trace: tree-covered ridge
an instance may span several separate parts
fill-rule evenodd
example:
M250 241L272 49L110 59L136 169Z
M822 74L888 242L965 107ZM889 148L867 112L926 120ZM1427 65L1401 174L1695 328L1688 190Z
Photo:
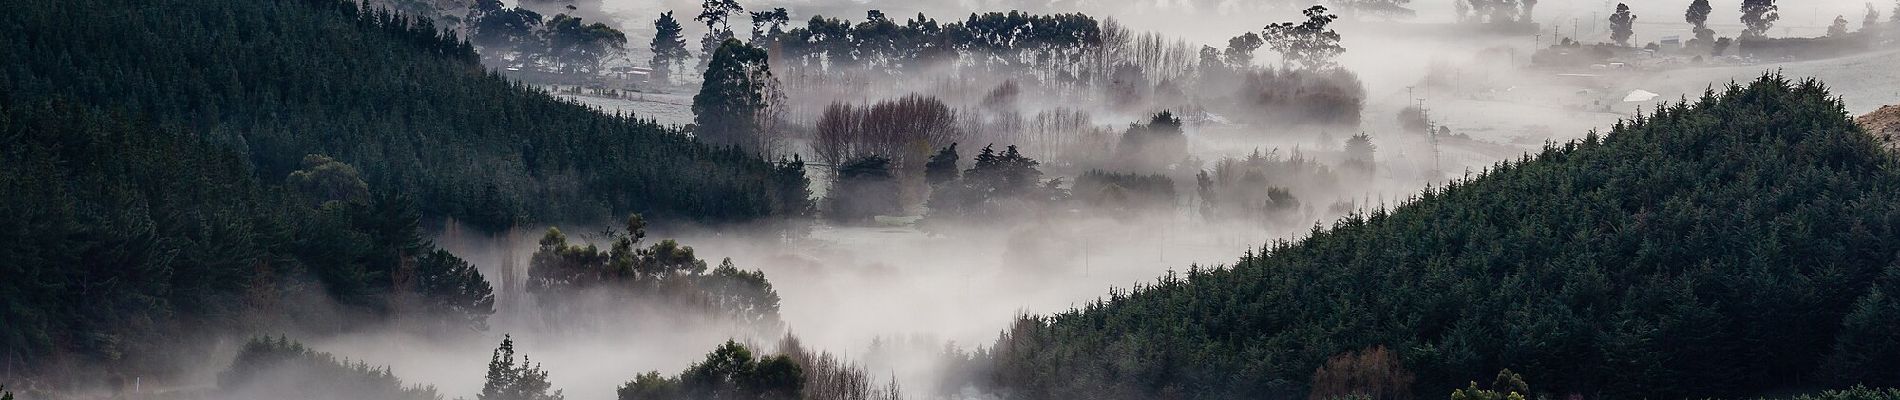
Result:
M273 178L257 178L241 157L178 126L100 112L60 100L19 105L0 97L0 199L0 277L0 321L0 375L104 374L102 369L80 367L89 362L115 363L115 372L162 376L176 369L157 360L198 360L211 341L177 343L178 333L242 331L266 327L329 333L358 318L417 317L431 329L460 330L483 327L495 304L491 286L470 265L425 241L418 228L419 212L414 200L391 191L368 191L350 167L316 155L305 168Z
M1405 206L1350 216L1297 242L1276 242L1229 268L1195 268L1053 317L1023 319L994 345L995 383L1018 398L1248 398L1300 396L1328 357L1377 346L1388 347L1417 378L1412 393L1434 397L1508 367L1545 394L1625 397L1746 396L1793 389L1900 384L1900 375L1879 363L1898 356L1894 292L1899 289L1900 173L1820 83L1770 76L1618 125L1609 134L1546 147L1543 151L1442 189L1427 190Z
M371 187L405 188L418 198L427 217L453 217L495 230L522 221L597 221L633 212L716 221L750 219L801 206L805 198L778 199L772 187L802 181L776 172L771 165L739 151L699 146L682 134L631 116L610 116L512 82L481 69L469 45L423 21L382 12L360 12L354 3L334 0L188 1L85 0L76 2L28 0L0 18L0 54L8 55L0 72L0 92L19 103L62 96L85 106L175 125L242 154L260 177L280 177L294 169L306 154L326 154L361 169Z

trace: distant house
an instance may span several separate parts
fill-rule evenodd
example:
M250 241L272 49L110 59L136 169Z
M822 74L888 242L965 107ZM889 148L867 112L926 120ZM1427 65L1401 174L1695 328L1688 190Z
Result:
M647 83L649 78L653 72L651 68L632 66L622 66L610 68L609 73L613 78L627 82L634 83Z

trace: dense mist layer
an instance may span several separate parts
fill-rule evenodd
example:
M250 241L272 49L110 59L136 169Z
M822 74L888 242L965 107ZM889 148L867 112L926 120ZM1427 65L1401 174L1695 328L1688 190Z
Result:
M1465 178L1726 84L1772 71L1819 78L1856 115L1900 100L1899 51L1875 32L1853 37L1852 53L1823 59L1659 44L1696 35L1682 15L1690 0L1634 3L1632 46L1612 46L1611 2L1545 0L1523 24L1459 23L1449 0L1413 0L1414 17L1389 19L1368 13L1302 14L1308 2L1212 0L741 1L746 11L788 10L782 36L753 38L744 12L730 17L735 41L703 45L698 0L519 0L505 4L607 25L572 25L607 38L624 32L625 47L602 60L537 69L530 58L457 41L469 28L296 9L343 29L355 24L399 33L356 36L324 51L365 47L396 55L413 41L447 56L388 57L422 67L377 72L377 81L326 66L283 85L289 94L332 79L386 92L320 91L325 104L352 112L348 125L296 106L297 119L240 129L251 119L279 119L278 101L300 101L249 79L261 73L221 68L177 105L96 76L58 76L66 61L33 62L14 95L22 104L82 99L68 124L115 126L114 106L161 115L171 142L145 153L200 152L220 168L158 177L129 173L211 161L128 162L99 177L195 188L193 174L247 188L240 205L176 217L158 211L72 232L129 231L127 242L157 233L171 247L230 241L265 249L246 253L140 251L140 246L52 248L74 254L130 248L144 272L216 264L243 273L195 275L177 285L244 306L190 309L216 318L126 322L181 336L160 367L124 368L117 336L21 338L7 342L113 349L56 358L78 378L15 391L100 399L131 391L191 397L300 398L274 390L322 379L374 382L340 397L476 398L502 340L546 369L550 383L570 398L605 399L645 372L671 377L733 340L762 355L785 353L836 363L827 373L902 388L906 398L1010 398L983 380L1000 337L1037 316L1062 313L1179 273L1251 260L1265 243L1301 240L1353 213L1391 209ZM932 37L878 51L839 47L839 32L920 31L984 15L1072 28L1034 46L1013 43L952 54L922 44L974 39ZM1784 1L1770 37L1824 37L1837 15L1862 29L1863 1ZM649 66L655 18L671 11L692 58L664 82L633 71ZM12 189L84 175L83 157L8 151L0 161L31 160L34 173L0 174ZM1303 57L1277 52L1262 36L1296 34L1302 21L1338 35L1339 54ZM106 195L69 199L49 189L44 197L139 213L218 196L209 192L133 201ZM733 101L766 103L738 118L705 106L719 79L757 90ZM1716 1L1707 26L1726 38L1743 30L1735 2ZM473 3L387 1L456 18ZM10 348L0 378L35 375L23 353ZM1541 50L1582 55L1570 66L1535 62ZM238 374L261 357L289 359L288 366ZM720 47L733 62L724 74L704 73ZM221 47L220 35L192 35L200 55ZM484 107L429 106L416 92ZM170 295L154 289L111 302L132 304ZM34 148L76 143L47 134L33 137ZM0 101L0 111L26 116L43 110ZM211 218L245 213L270 216L270 223ZM458 280L410 279L417 266ZM57 90L98 86L106 100ZM372 106L395 99L401 120ZM152 79L132 87L196 87ZM406 93L390 82L412 82L431 90ZM180 58L166 71L202 72ZM406 289L455 285L416 298ZM342 141L320 133L376 132ZM1900 8L1875 3L1881 22ZM411 136L402 124L433 124ZM78 264L118 265L75 255ZM644 210L652 222L623 221ZM302 345L252 337L284 336Z

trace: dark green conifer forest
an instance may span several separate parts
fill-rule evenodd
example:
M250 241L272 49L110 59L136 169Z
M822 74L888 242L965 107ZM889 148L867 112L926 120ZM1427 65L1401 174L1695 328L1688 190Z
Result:
M256 175L270 181L290 173L307 154L325 154L360 168L371 187L401 188L415 195L426 217L452 217L485 229L502 229L521 222L603 221L636 212L655 217L722 221L749 220L799 206L804 199L773 199L768 188L781 181L769 164L736 150L695 145L682 132L631 116L606 115L507 80L483 69L469 44L424 20L381 11L360 12L356 3L338 0L220 1L215 2L100 0L61 2L33 0L18 4L0 27L8 60L0 84L9 99L21 104L59 99L103 112L171 124L218 147L240 154Z
M1469 382L1486 382L1502 368L1518 372L1536 395L1624 398L1745 397L1833 388L1900 385L1891 361L1900 356L1900 318L1893 293L1900 289L1900 171L1894 161L1849 119L1841 104L1819 83L1769 76L1743 86L1732 86L1694 102L1664 107L1600 135L1556 145L1446 187L1426 191L1404 206L1355 214L1300 240L1276 242L1226 268L1193 268L1062 314L1021 319L993 346L995 384L1010 398L1304 398L1330 357L1384 346L1417 378L1408 391L1420 398L1438 397Z
M803 170L778 167L735 149L697 145L683 132L630 116L603 114L484 71L469 44L429 22L338 0L106 0L48 1L12 2L0 18L0 166L0 283L0 375L29 375L70 370L92 375L146 373L163 375L169 366L148 363L203 350L164 341L185 332L285 329L319 332L346 330L364 318L430 315L434 329L481 329L494 306L493 288L472 266L426 241L421 227L451 220L494 231L532 222L598 221L636 211L663 218L716 222L749 220L809 207L805 194Z
M1315 152L1199 159L1213 132L1359 126L1369 90L1335 60L1343 50L1325 7L1306 8L1306 23L1277 23L1232 39L1226 52L1177 41L1078 13L989 12L942 24L921 14L901 24L872 9L861 24L817 16L787 32L788 10L754 6L752 42L731 37L736 0L706 0L704 74L681 72L688 55L671 11L655 22L658 81L703 80L686 128L592 108L492 71L456 29L352 0L9 0L0 11L0 398L177 398L440 399L477 388L432 387L479 364L412 373L340 358L288 338L428 367L458 339L500 337L474 400L559 400L582 384L623 399L1345 399L1900 398L1900 262L1900 159L1849 117L1844 102L1820 82L1770 75L1648 110L1625 122L1428 188L1400 206L1363 210L1215 267L1196 265L1082 304L1066 289L1169 261L1169 245L1233 251L1283 227L1365 205L1337 194L1441 179L1438 143L1451 132L1416 97L1400 125L1415 141L1365 131ZM558 13L542 31L532 6L594 12L554 1L507 9L501 0L476 0L468 25L493 60L529 65L523 45L550 48L561 72L624 79L614 91L646 100L646 70L612 59L628 39L614 27ZM930 335L1009 302L1071 310L1016 318L990 342L968 347ZM690 337L724 341L674 375L617 371L613 382L586 382L630 361L659 366ZM784 88L834 90L874 106L846 118L851 98L803 120ZM460 257L429 239L438 231L474 231L478 241L548 227L535 246L495 239ZM809 139L830 180L822 207L813 203L803 157L785 143ZM983 85L946 81L887 106L874 85L949 76ZM794 322L828 346L876 334L858 358L800 344ZM681 222L707 253L672 239L647 241L648 221ZM1145 121L1119 131L1097 127L1086 110L1102 105ZM1496 21L1517 24L1515 1L1457 0ZM1282 69L1260 68L1252 53L1264 45L1285 57ZM1429 152L1429 175L1397 176L1411 162ZM490 250L502 254L504 267L470 263ZM1193 102L1169 112L1144 96ZM482 268L525 275L492 284ZM533 335L534 359L512 339ZM772 347L745 336L784 335ZM897 382L921 380L908 398Z

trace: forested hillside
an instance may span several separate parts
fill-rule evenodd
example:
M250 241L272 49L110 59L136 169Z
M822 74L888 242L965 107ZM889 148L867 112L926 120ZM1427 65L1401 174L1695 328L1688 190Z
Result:
M426 241L420 227L426 220L456 218L490 230L533 221L606 221L605 216L637 210L668 217L723 221L763 217L781 209L804 209L804 198L773 199L774 193L803 193L803 171L773 166L741 152L702 147L680 133L628 116L607 116L512 83L480 68L469 45L423 21L382 12L360 12L357 4L332 0L32 0L12 3L0 17L0 244L0 377L70 374L72 380L138 373L155 379L180 370L171 365L199 360L218 333L255 331L323 333L399 319L409 326L456 331L482 328L494 305L491 286L472 266Z
M1499 376L1493 387L1529 385L1530 392L1561 398L1573 394L1627 398L1741 397L1855 385L1894 386L1900 377L1890 363L1900 356L1900 236L1900 169L1850 119L1822 85L1770 76L1621 123L1608 134L1554 146L1515 162L1506 162L1447 188L1428 190L1403 207L1351 216L1298 241L1273 243L1229 268L1190 269L1063 314L1021 320L994 345L995 383L1017 398L1283 398L1337 395L1354 386L1430 398ZM1521 381L1500 376L1504 368L1521 373Z
M325 154L360 168L371 187L403 188L418 197L426 217L454 217L483 228L500 229L518 222L599 222L636 212L651 216L719 221L744 220L802 207L805 198L774 199L773 185L803 183L757 158L737 151L699 146L680 133L631 116L608 116L527 88L482 69L471 46L427 21L379 11L363 12L347 0L197 1L82 0L62 1L26 0L0 18L1 94L21 103L59 97L87 107L178 126L217 145L243 154L258 176L274 180L292 171L307 154Z
M403 315L421 317L437 328L452 331L482 327L493 306L492 287L470 265L423 240L418 227L419 213L412 199L388 190L371 192L350 167L319 156L294 173L260 181L239 155L195 136L186 128L122 114L100 112L57 99L23 104L0 97L0 219L0 300L0 377L78 372L75 378L144 371L161 376L170 366L150 362L163 359L190 360L216 341L200 335L250 328L334 332L356 323ZM114 367L86 367L97 361Z

